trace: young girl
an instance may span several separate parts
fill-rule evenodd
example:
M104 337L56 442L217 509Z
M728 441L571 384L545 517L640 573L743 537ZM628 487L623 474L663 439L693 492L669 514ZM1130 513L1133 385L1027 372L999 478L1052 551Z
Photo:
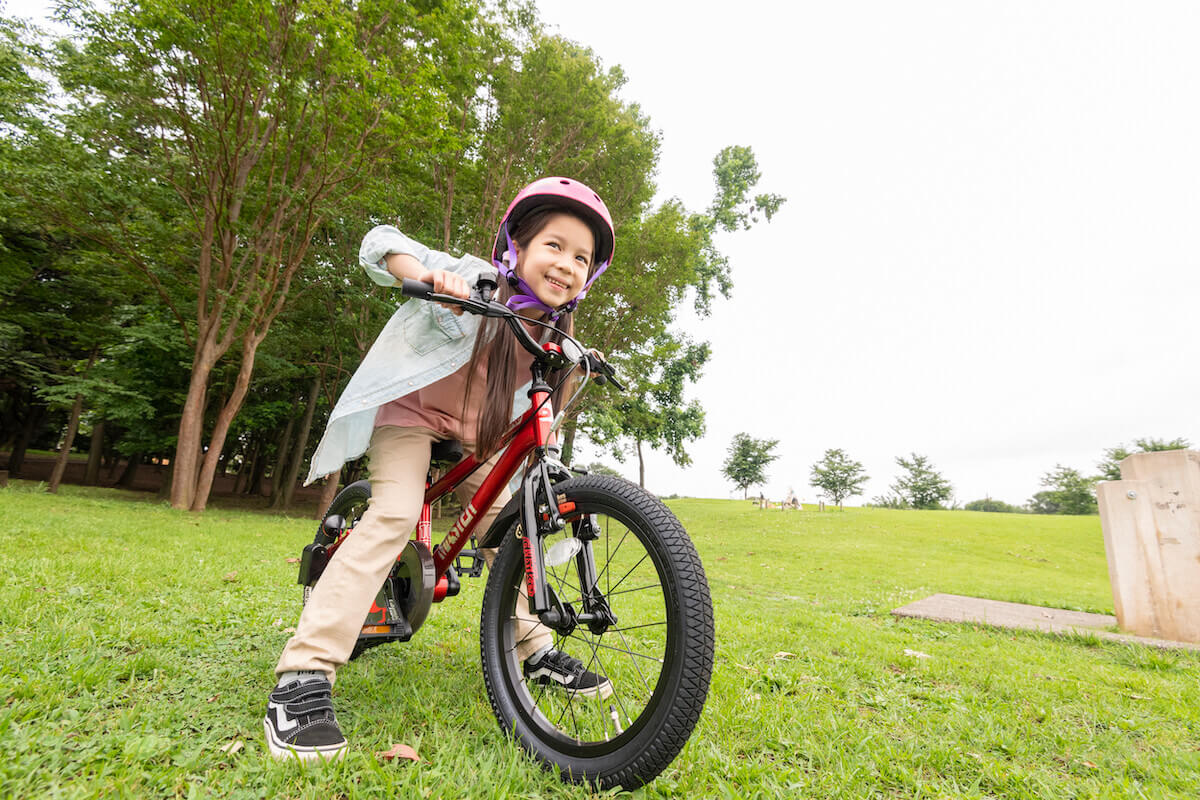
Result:
M532 359L494 319L481 326L479 317L424 302L407 302L388 321L339 400L313 458L307 483L338 470L345 461L368 453L372 494L368 509L325 568L276 667L278 684L270 694L264 724L269 751L276 757L338 758L347 746L332 709L331 692L336 670L347 662L369 608L419 518L433 441L457 439L470 451L491 459L456 490L462 502L468 501L500 456L496 449L507 425L529 402L519 384ZM491 259L503 277L497 299L524 317L552 322L559 331L572 333L572 310L611 261L615 240L610 214L597 194L577 180L544 178L525 187L508 207L495 240ZM359 261L376 283L392 287L405 277L431 283L437 292L464 298L488 264L470 255L457 259L418 244L390 226L378 226L365 235ZM586 670L580 661L552 647L551 633L526 611L518 656L524 661L526 678L580 695L606 697L613 691L606 677ZM480 520L477 530L485 532L509 497L506 491ZM542 326L525 323L538 341L553 335ZM496 551L483 552L489 566Z

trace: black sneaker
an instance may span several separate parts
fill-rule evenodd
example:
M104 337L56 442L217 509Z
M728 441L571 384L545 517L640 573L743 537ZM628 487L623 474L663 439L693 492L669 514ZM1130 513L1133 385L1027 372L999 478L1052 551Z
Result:
M559 650L552 649L547 652L533 665L528 659L523 667L527 682L565 689L571 694L604 699L612 694L612 684L605 676L594 673L585 669L581 661Z
M347 744L335 718L331 698L331 684L326 678L303 681L295 681L274 689L270 694L264 722L267 744L272 757L280 759L298 758L302 761L316 759L334 760L343 757Z

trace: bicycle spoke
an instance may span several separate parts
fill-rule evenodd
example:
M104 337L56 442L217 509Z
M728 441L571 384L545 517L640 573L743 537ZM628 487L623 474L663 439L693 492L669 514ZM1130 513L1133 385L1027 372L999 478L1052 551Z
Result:
M630 568L622 578L617 582L616 586L619 587L630 574L648 558L650 554L647 552L634 566Z
M606 593L606 596L609 597L641 591L649 589L661 589L661 584L655 583L631 589L627 589L619 591Z
M661 664L664 663L664 659L650 656L627 649L600 643L596 647L624 653L630 656L634 656ZM577 638L574 633L566 638L573 639Z

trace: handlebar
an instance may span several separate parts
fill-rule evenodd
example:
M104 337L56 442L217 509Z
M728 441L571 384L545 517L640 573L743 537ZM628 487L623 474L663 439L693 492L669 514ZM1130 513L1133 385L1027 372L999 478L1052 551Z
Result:
M612 366L594 352L585 350L580 343L571 338L582 354L578 360L564 354L548 351L532 337L521 322L522 317L504 305L490 299L496 285L494 280L486 275L481 277L468 299L434 291L434 286L428 283L406 278L402 279L400 290L403 295L422 300L456 306L469 313L487 317L503 319L524 349L540 362L552 366L564 366L568 364L578 364L586 359L588 369L595 374L598 383L610 382L616 389L624 391L625 387L618 379ZM559 360L567 363L560 365Z

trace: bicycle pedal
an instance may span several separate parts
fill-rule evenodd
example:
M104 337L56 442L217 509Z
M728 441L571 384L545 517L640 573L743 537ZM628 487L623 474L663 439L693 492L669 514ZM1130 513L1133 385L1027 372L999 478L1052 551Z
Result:
M396 600L398 589L395 578L389 577L377 595L360 630L359 641L379 639L405 641L411 638L414 632Z
M485 564L485 560L477 549L463 549L455 559L455 563L454 567L460 577L478 578L482 575Z

